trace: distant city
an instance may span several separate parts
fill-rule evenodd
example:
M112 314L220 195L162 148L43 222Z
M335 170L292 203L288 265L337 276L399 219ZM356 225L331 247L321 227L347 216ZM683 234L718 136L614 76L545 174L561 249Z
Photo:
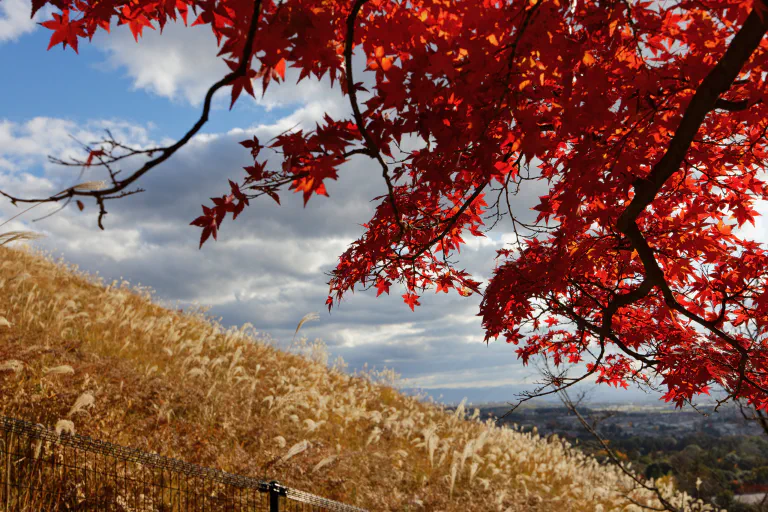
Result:
M680 410L669 404L637 404L591 403L579 408L579 412L585 417L598 420L601 433L609 439L636 437L655 437L666 436L681 438L696 433L704 433L714 437L731 436L755 436L764 434L757 422L746 422L735 404L722 405L716 413L712 404L698 406L698 412L690 408ZM592 438L578 420L567 408L549 403L531 405L524 404L503 419L502 424L515 425L527 431L535 427L541 435L556 434L573 439ZM490 417L500 418L510 410L510 406L505 404L474 404L472 408L479 408L483 419Z
M634 403L624 404L591 402L578 407L579 414L599 433L619 459L633 463L634 470L648 478L657 478L671 474L679 488L713 505L737 512L768 512L768 437L757 421L747 421L736 404L724 404L715 411L714 403L699 404L695 411L690 407L681 410L664 403ZM534 401L522 405L501 419L511 409L509 404L481 404L468 407L480 409L480 419L496 418L497 424L507 425L525 432L535 432L545 437L555 434L602 460L608 460L606 450L584 427L576 416L561 404Z

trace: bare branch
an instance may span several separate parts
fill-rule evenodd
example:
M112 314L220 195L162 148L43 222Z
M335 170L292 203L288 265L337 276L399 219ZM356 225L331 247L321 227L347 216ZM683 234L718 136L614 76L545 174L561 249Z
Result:
M389 199L396 222L399 227L401 237L405 232L405 227L403 223L397 206L394 189L387 164L383 159L379 149L367 129L359 107L354 79L352 63L352 55L354 40L354 34L356 19L363 6L368 0L356 0L347 19L347 31L344 51L346 80L346 86L355 121L364 140L370 156L378 161L382 169L382 175L387 185Z
M238 68L224 77L209 88L206 94L202 112L200 118L186 134L174 144L167 147L149 150L136 151L135 154L158 151L162 152L159 156L147 162L140 168L124 179L115 181L112 186L101 190L88 191L78 190L72 187L52 196L40 198L25 198L17 197L0 190L0 194L10 200L13 204L20 203L34 203L57 202L70 199L75 196L94 197L100 206L99 227L103 229L101 221L106 212L103 202L109 197L120 193L145 174L168 159L177 151L191 140L208 120L213 96L221 88L231 84L238 78L246 74L253 56L252 48L261 12L261 0L255 0L251 22Z
M629 477L639 486L646 490L653 492L664 508L660 509L641 504L633 500L635 504L649 510L664 510L672 512L679 512L679 509L669 502L662 494L658 488L645 482L624 466L616 454L595 428L586 420L568 395L567 391L564 390L559 393L559 397L566 408L575 415L584 428L594 437L605 451L612 463L618 467L623 473Z

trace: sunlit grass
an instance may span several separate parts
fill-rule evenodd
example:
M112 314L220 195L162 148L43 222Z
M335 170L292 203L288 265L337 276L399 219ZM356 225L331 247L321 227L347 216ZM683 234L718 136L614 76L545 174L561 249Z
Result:
M393 388L395 376L392 372L374 372L353 376L344 372L343 360L329 367L323 344L299 339L294 353L281 352L251 326L226 329L199 310L180 313L153 304L151 291L121 282L105 283L73 267L36 253L0 248L0 319L0 388L0 410L2 414L69 431L255 477L271 479L333 499L378 510L639 510L624 495L639 503L659 507L651 492L633 488L632 482L614 467L604 466L554 436L549 439L477 421L477 414L461 406L450 414L441 406L402 395ZM692 499L664 486L673 503L691 505Z

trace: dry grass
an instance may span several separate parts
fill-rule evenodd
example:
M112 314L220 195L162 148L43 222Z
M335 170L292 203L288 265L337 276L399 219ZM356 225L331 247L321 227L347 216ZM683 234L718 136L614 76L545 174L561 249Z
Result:
M393 375L385 373L351 376L343 372L341 363L330 369L321 344L300 343L298 355L279 351L249 326L228 330L198 311L179 313L152 304L150 291L115 282L107 286L77 269L34 253L0 247L0 317L8 321L0 324L0 413L185 460L261 478L276 479L290 486L374 510L640 510L625 497L628 492L636 502L658 506L650 492L632 489L631 481L614 468L603 466L557 438L547 439L475 420L462 407L450 415L440 406L400 395L385 381ZM692 501L667 487L666 491L676 504Z

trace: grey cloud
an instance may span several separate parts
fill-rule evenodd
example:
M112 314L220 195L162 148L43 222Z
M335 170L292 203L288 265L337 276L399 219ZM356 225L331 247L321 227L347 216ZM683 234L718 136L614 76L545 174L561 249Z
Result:
M42 224L52 235L43 245L62 250L68 259L109 279L122 277L154 287L160 300L185 304L200 302L213 304L212 314L223 317L225 323L235 325L248 322L286 344L290 339L300 316L311 311L322 311L327 291L327 273L347 244L362 232L359 224L369 219L375 205L368 200L386 190L380 176L362 156L345 165L338 182L329 183L330 199L315 196L304 209L299 195L286 194L280 208L268 200L255 202L237 221L226 220L217 243L212 241L199 252L197 248L198 229L187 225L199 213L199 204L226 187L227 174L249 163L249 156L237 143L244 134L209 136L180 151L174 158L151 173L140 184L147 192L110 204L106 232L95 230L92 204L84 215L70 209ZM495 342L486 347L477 312L479 297L463 299L455 295L428 293L421 298L422 306L411 312L401 300L402 291L394 285L390 294L376 298L374 292L349 294L340 307L303 328L303 335L322 338L328 343L332 356L342 355L354 369L363 365L392 367L411 381L430 387L452 383L472 384L474 377L484 382L493 379L518 381L532 372L517 361L512 347ZM456 257L459 266L490 277L496 249L502 247L496 236L466 248ZM528 193L514 208L529 208ZM260 134L268 138L270 129L262 128Z
M304 325L302 334L327 341L332 356L341 355L356 369L363 365L392 367L415 384L431 388L456 386L475 387L493 382L515 385L529 381L535 370L524 368L514 355L514 347L500 342L485 346L478 311L479 297L463 299L454 294L426 293L421 306L412 313L399 297L403 292L393 285L390 296L375 297L375 291L353 293L330 315L324 312L327 275L346 246L363 231L359 224L368 221L375 207L370 199L387 191L378 169L360 155L341 168L339 181L326 184L331 198L313 197L304 209L300 194L284 193L280 208L268 199L255 201L237 221L225 220L218 242L210 241L201 251L197 250L199 229L188 225L210 198L228 192L227 179L240 179L251 156L237 142L255 134L263 141L298 123L310 130L325 110L337 117L349 116L349 109L338 90L330 91L327 83L305 82L293 84L289 82L267 92L273 103L264 106L301 104L293 114L270 126L256 126L198 137L138 183L146 192L110 203L105 233L97 230L93 203L82 214L71 208L31 228L45 230L50 236L41 245L61 252L69 260L110 280L121 277L155 287L159 300L183 305L198 302L213 304L212 312L230 326L250 322L285 345L290 341L299 318L310 311L321 311L321 320ZM149 30L138 46L125 32L111 37L107 46L113 61L124 68L137 86L165 96L182 95L190 104L199 104L201 93L224 72L205 31L169 26L161 38ZM74 130L90 141L98 122L86 130L59 120L48 120L47 129L34 125L21 135L0 124L0 162L18 163L21 157L42 162L52 146L61 152L75 151L65 133ZM505 232L504 221L486 242L473 243L456 256L458 266L485 278L490 277L497 249L503 247L498 237ZM0 186L48 191L72 178L72 171L45 166L45 179L21 173L0 173ZM513 202L515 213L530 221L530 209L546 189L544 184L527 184ZM124 143L153 144L144 128L122 124ZM45 133L46 145L35 144L36 133ZM148 54L159 56L148 66L144 60ZM0 210L4 215L12 210L3 202ZM370 76L358 73L355 79L370 80ZM12 148L26 147L22 156ZM356 55L356 69L364 65Z

